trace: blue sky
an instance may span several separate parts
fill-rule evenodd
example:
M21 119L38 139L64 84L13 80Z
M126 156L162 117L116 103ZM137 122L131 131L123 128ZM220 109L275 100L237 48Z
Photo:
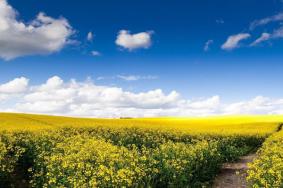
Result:
M157 0L153 1L145 0L141 1L129 0L116 1L112 0L96 1L85 0L81 1L49 0L38 2L30 0L20 1L8 0L5 5L11 7L18 13L14 20L27 26L41 27L32 23L40 12L45 13L43 17L58 20L64 19L69 24L68 29L69 33L63 37L66 41L54 50L47 49L39 44L19 43L30 52L19 53L19 45L12 35L11 40L0 36L0 83L4 84L16 78L24 77L29 79L29 85L40 85L50 78L56 76L65 81L75 79L79 82L83 82L90 77L96 85L122 88L126 91L137 93L160 89L166 94L176 90L184 99L199 99L220 96L222 102L229 103L250 100L257 96L262 96L279 100L283 97L282 79L283 65L283 32L280 30L283 22L283 4L281 0L241 0L235 1L215 0L211 1L203 0ZM138 44L118 44L117 39L122 29L131 36L142 33L150 38ZM8 49L4 42L17 45L17 52L13 46ZM40 36L32 37L29 33L25 39L31 41ZM5 58L7 51L13 51L13 57ZM87 35L91 32L94 37L88 41ZM266 36L259 41L254 42L262 36ZM48 38L44 38L44 42L48 43ZM97 55L91 55L94 50Z

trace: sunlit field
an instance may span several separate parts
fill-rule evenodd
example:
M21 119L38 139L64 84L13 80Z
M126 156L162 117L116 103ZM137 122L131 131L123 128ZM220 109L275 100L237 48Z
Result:
M243 116L196 118L171 118L105 119L74 118L38 115L17 114L1 113L0 118L0 186L16 186L20 184L35 187L209 187L223 163L236 161L240 157L258 149L258 157L250 166L248 181L256 187L280 187L283 183L282 173L283 169L283 153L281 148L283 138L280 124L283 120L283 116Z

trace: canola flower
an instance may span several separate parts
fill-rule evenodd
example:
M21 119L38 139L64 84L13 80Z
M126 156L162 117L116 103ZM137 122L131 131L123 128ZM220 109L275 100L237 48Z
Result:
M0 138L0 187L6 186L6 184L9 184L10 175L14 172L16 165L20 157L23 153L24 152L24 148L22 148L19 146L13 145L13 143L15 140L15 138L14 137L10 137L9 133L8 135L1 135Z
M38 115L0 113L0 185L13 184L13 176L17 173L15 169L21 169L21 174L29 183L31 187L208 187L224 162L237 160L241 156L261 146L267 137L275 132L283 117L279 116L259 116L196 118L151 118L129 119L107 119L73 118ZM278 178L271 185L277 185L282 179ZM272 167L276 174L280 168ZM260 155L265 154L260 151ZM256 182L251 178L251 182Z
M188 145L181 143L175 143L171 142L160 145L160 147L153 149L143 148L142 151L138 151L137 148L128 149L124 147L115 146L102 140L77 136L70 138L56 146L50 156L46 158L47 178L43 187L53 186L58 187L134 187L145 186L154 187L158 186L173 187L179 186L184 187L188 185L195 186L201 186L210 181L211 177L218 170L221 160L221 156L218 152L216 143L210 143L203 141L193 145Z
M249 165L248 176L247 178L249 182L250 180L251 185L256 188L265 187L271 188L276 187L283 187L283 136L283 132L281 129L281 131L273 135L267 139L264 143L262 147L258 152L258 157L250 164Z

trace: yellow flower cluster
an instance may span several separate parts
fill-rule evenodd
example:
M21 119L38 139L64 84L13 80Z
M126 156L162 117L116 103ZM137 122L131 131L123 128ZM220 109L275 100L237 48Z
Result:
M3 184L5 184L9 183L9 179L11 179L10 175L14 172L15 168L16 165L20 157L23 153L24 152L24 148L21 147L13 144L16 138L11 136L10 134L0 135L0 187L3 187Z
M7 154L7 150L5 146L5 144L0 141L0 161L1 159L0 164L0 174L5 172L6 171L6 167L3 161L5 157Z
M100 119L74 118L20 114L0 114L0 186L8 180L12 180L16 173L24 173L19 176L30 182L31 187L204 187L209 185L218 172L222 163L235 160L241 156L261 146L265 139L277 130L278 124L283 118L279 116L257 116L198 118L155 118L133 119ZM273 170L278 174L277 168Z
M277 133L268 138L264 143L262 147L258 152L258 157L249 165L250 169L247 174L249 174L247 178L255 188L266 187L270 188L277 187L283 187L283 131L281 131Z
M45 161L43 165L46 169L46 179L44 180L43 187L129 187L149 186L154 187L163 185L173 187L180 186L185 187L186 185L197 186L205 185L205 183L209 182L218 169L222 159L217 147L217 143L210 143L203 141L193 145L189 145L182 143L176 143L170 142L161 145L157 148L143 148L140 150L136 148L129 149L124 147L112 145L106 141L90 138L80 136L71 137L60 143L53 149L52 153L49 157L45 157Z

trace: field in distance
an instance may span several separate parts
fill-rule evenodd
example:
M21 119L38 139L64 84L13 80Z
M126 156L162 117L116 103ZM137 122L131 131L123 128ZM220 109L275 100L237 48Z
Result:
M233 162L242 156L259 149L257 158L251 165L248 177L249 184L260 187L279 187L283 185L283 180L280 174L283 170L283 152L280 146L283 142L282 126L283 116L276 115L256 116L231 116L199 118L140 118L106 119L78 118L39 115L0 113L0 186L55 187L183 187L209 187L217 174L222 164L226 162Z
M59 116L37 115L26 114L8 113L0 113L0 130L28 130L32 131L34 130L51 129L69 127L77 128L96 127L104 126L102 127L125 128L136 127L158 129L173 129L185 131L192 133L196 132L207 133L220 133L225 130L225 132L242 134L243 132L250 133L252 132L257 133L266 133L274 130L274 127L278 126L278 123L283 122L283 116L276 115L248 116L224 116L192 118L132 118L110 119L82 118L63 117Z

